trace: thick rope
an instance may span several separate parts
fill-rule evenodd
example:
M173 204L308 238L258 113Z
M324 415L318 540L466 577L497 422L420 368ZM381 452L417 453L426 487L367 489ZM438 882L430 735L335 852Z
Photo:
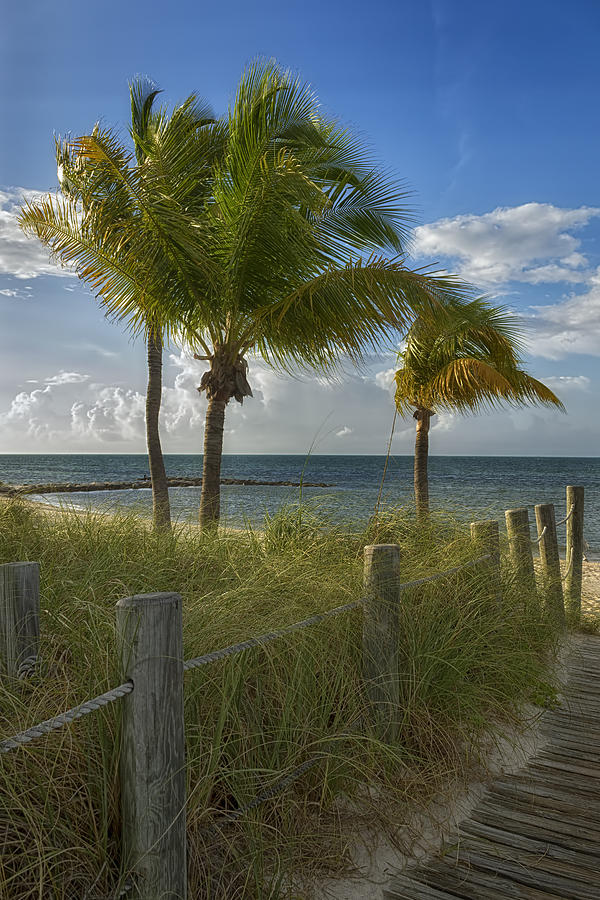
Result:
M572 568L573 563L574 555L573 549L571 548L570 558L568 566L564 574L564 575L561 576L561 580L564 581L566 580Z
M130 693L134 689L133 682L129 681L117 687L79 705L59 715L47 720L16 735L11 738L0 741L0 754L17 748L22 745L62 727L83 716L89 714Z
M184 671L206 665L255 647L264 645L274 640L297 630L306 628L319 623L328 618L357 608L362 605L363 600L358 600L332 609L324 613L315 615L279 630L267 633L227 647L222 649L211 652L184 662Z
M37 663L37 656L33 655L22 660L17 671L17 678L22 679L26 678L33 674Z
M323 749L306 760L295 768L291 772L277 780L274 784L253 798L250 802L235 810L221 815L209 826L201 830L206 834L212 834L218 832L220 826L225 826L233 823L261 805L284 791L309 770L320 761L328 756L328 749L333 742L356 730L362 720L362 714L351 722L345 731L337 734L327 741Z
M361 599L332 609L322 614L317 614L279 630L270 632L264 634L197 657L184 662L184 671L209 664L258 646L262 646L297 630L303 629L319 623L330 617L355 609L363 605L365 601ZM400 588L413 587L451 575L463 569L480 563L490 558L493 554L487 554L476 559L434 575L400 585Z
M574 511L574 504L572 504L568 513L565 518L555 523L557 527L561 525L566 523L571 517Z
M545 525L541 533L538 537L537 539L534 539L530 542L533 544L538 544L542 539L546 533L547 529L547 525L546 527Z
M426 583L432 582L442 578L447 577L464 569L470 567L477 565L493 557L493 553L488 553L474 560L472 560L458 566L430 576L419 579L400 585L400 589L416 587Z

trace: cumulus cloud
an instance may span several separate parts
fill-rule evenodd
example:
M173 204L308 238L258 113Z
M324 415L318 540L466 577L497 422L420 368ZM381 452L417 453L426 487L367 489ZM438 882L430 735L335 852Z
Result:
M533 353L552 359L560 359L571 353L600 356L600 268L590 277L588 289L580 294L572 294L555 303L532 307L532 311L528 319L530 348Z
M564 375L562 376L547 376L540 379L545 384L554 392L561 393L570 392L574 390L579 391L590 391L591 379L585 375L572 376Z
M393 367L377 372L374 377L375 384L384 391L391 391L394 387L394 377L397 367Z
M278 375L258 360L250 360L250 379L254 395L242 406L233 402L228 406L226 421L226 449L230 452L306 452L314 438L316 452L333 451L341 438L347 452L377 450L378 434L384 445L393 412L392 400L379 389L380 374L376 365L370 375L354 374L345 379L325 384L317 377L298 379ZM17 392L5 410L0 410L0 430L4 451L23 452L34 449L61 452L142 452L145 448L145 397L142 390L117 384L100 383L85 373L61 371L28 385L28 389ZM161 415L163 443L166 452L200 452L207 399L196 391L206 365L181 352L171 354L165 362Z
M461 275L474 283L487 284L503 284L511 280L535 284L543 282L585 282L588 277L586 256L579 251L581 241L572 233L583 227L600 214L600 208L584 207L576 209L559 208L549 204L531 202L517 207L496 209L482 215L467 214L440 220L417 228L415 234L415 251L422 256L455 260L459 266Z
M252 361L249 375L255 394L242 406L232 402L227 408L225 452L305 453L313 443L313 452L339 452L342 440L345 453L384 453L393 417L393 400L381 383L386 371L374 366L369 374L356 374L327 388L315 378L296 379L279 376L257 361ZM145 402L144 389L95 381L83 373L62 371L18 391L0 414L3 452L145 452ZM574 453L600 439L600 425L589 420L589 397L595 386L586 375L566 374L542 379L558 392L568 407L569 420L556 411L535 409L511 410L469 418L443 412L432 421L432 453L545 453L550 446L554 452ZM166 360L161 419L164 452L201 452L206 401L196 390L205 366L183 353L173 354ZM414 421L409 417L397 420L393 446L394 453L412 453L414 446Z
M20 207L26 201L33 201L42 195L41 192L18 187L0 190L0 274L9 275L19 279L32 279L42 275L66 276L73 278L72 273L51 262L48 253L37 239L24 235L17 223L17 215Z
M89 380L90 375L73 372L68 372L62 371L57 374L49 377L44 380L46 384L54 384L56 385L81 383Z

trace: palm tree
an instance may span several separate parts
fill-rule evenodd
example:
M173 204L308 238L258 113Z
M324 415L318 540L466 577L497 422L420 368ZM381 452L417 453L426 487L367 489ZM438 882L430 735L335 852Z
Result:
M331 372L347 362L360 365L368 353L387 345L392 332L405 332L415 315L465 295L463 286L453 279L408 268L404 246L410 216L405 204L406 195L386 179L356 136L323 117L311 89L275 65L255 63L243 76L227 120L227 143L222 164L215 169L211 202L199 221L206 250L215 267L185 329L198 357L210 363L198 389L207 395L200 522L204 526L215 526L220 516L220 475L225 409L232 397L241 402L252 393L248 378L248 355L256 355L281 372Z
M466 413L499 406L505 403L515 406L533 403L564 408L562 403L550 389L520 368L521 344L517 319L502 307L494 307L479 298L466 303L449 303L429 315L419 316L409 330L404 349L399 355L401 366L395 374L395 402L397 412L405 416L412 408L416 424L414 467L414 487L417 515L422 517L429 512L429 498L427 468L430 419L440 409Z
M208 396L200 519L203 525L216 525L220 511L220 470L225 408L230 399L250 396L246 357L253 352L279 370L329 372L349 361L359 365L370 351L386 346L392 331L404 332L414 317L464 296L465 289L458 281L407 267L404 243L410 218L403 195L378 169L358 139L321 115L312 90L273 64L254 64L242 78L234 104L226 120L204 124L194 95L157 125L133 124L136 160L110 129L95 128L92 134L59 145L58 154L63 170L63 196L50 195L22 208L21 227L39 237L62 263L70 265L94 291L109 315L126 322L133 332L156 338L185 337L210 365L200 387Z
M162 349L164 338L175 333L179 320L177 308L191 281L190 262L199 253L186 216L182 225L181 204L205 202L206 178L222 148L222 127L216 124L208 107L192 95L169 115L165 108L155 109L153 104L159 92L146 80L138 79L130 85L132 154L111 131L95 127L91 134L75 140L56 141L56 150L61 196L49 195L22 208L20 223L24 230L37 236L60 262L73 268L76 274L93 289L109 317L125 322L135 334L142 333L147 343L148 383L146 402L146 433L153 497L154 526L170 527L169 495L159 432L159 418L162 388Z

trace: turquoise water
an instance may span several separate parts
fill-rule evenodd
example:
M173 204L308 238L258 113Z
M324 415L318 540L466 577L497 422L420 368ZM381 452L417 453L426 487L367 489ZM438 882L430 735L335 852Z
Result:
M504 509L544 502L555 502L558 519L564 515L566 484L583 484L586 489L586 537L596 553L600 548L600 458L472 457L431 456L429 465L431 502L433 507L451 511L466 521L483 516L503 519ZM305 480L331 483L329 488L303 488L303 498L318 504L324 513L336 521L367 520L375 505L384 463L383 456L339 456L317 455L309 457L289 455L225 455L223 459L222 477L280 481L301 479L303 471ZM0 482L31 483L49 481L78 481L133 480L148 473L146 456L142 455L0 455ZM300 489L291 487L231 485L222 487L223 518L233 526L248 520L256 524L283 504L297 501ZM116 504L150 511L151 505L150 490L44 495L44 501L107 508ZM412 456L392 456L389 462L383 497L386 503L408 506L412 499ZM198 512L200 488L172 488L170 492L173 515L180 519L194 518ZM203 457L194 455L167 455L165 459L168 475L200 476Z

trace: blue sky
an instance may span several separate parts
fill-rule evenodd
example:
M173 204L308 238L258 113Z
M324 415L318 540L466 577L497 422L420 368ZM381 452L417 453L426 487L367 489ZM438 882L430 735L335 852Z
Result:
M127 127L129 78L139 73L152 77L173 103L195 90L224 112L243 68L256 56L273 57L312 83L326 111L365 135L383 164L414 189L419 226L414 239L415 264L434 263L460 273L522 314L528 325L529 369L554 387L567 405L568 415L530 410L501 413L475 419L439 415L432 432L432 452L598 455L600 363L600 201L597 176L600 117L598 112L600 4L593 0L484 4L464 0L340 2L173 3L169 6L142 2L92 4L34 0L5 8L0 50L0 112L6 137L0 149L0 452L134 452L143 450L144 349L106 321L82 284L51 266L35 242L22 240L13 221L24 192L55 189L53 132L83 134L98 120ZM251 364L256 398L229 413L225 448L231 452L303 452L324 422L320 452L384 452L392 411L388 380L395 361L393 345L388 355L374 360L368 371L333 386L309 377L297 382L275 376L256 361ZM165 451L196 452L202 445L203 402L194 390L203 369L174 347L165 367ZM401 423L395 442L396 452L411 452L412 422Z

